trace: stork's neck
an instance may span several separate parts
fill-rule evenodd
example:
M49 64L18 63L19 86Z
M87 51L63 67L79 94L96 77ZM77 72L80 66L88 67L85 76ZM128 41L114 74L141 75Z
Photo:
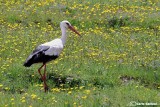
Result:
M66 28L65 27L61 27L61 30L62 34L61 38L63 45L66 43L67 36L66 32Z

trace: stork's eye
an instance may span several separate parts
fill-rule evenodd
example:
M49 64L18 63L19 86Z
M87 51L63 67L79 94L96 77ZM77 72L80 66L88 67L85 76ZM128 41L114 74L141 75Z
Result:
M69 27L69 23L65 23L68 25Z

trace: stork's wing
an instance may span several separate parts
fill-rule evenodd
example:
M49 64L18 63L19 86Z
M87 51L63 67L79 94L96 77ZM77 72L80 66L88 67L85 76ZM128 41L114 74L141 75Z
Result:
M29 56L26 60L24 64L24 66L28 67L32 65L31 64L30 62L33 57L34 56L39 53L42 52L43 52L49 49L51 47L47 46L43 46L41 45L37 47Z
M39 46L33 51L31 55L33 54L33 55L43 51L49 50L48 49L51 47L47 46L43 46L41 45Z

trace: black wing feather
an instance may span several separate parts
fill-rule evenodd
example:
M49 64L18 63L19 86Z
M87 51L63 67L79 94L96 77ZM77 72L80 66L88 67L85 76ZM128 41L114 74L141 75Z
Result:
M43 59L38 59L43 57L42 56L45 54L43 53L51 47L47 46L38 46L29 56L26 60L24 64L25 67L30 67L33 63L37 63L41 61Z

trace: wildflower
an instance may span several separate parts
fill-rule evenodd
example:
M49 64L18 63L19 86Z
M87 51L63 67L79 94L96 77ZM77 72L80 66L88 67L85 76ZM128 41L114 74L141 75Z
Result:
M86 99L88 97L86 96L82 96L82 99Z
M67 10L66 13L68 15L71 13Z
M11 98L11 101L14 101L14 98Z
M0 83L0 88L3 87L2 83L1 85Z
M24 95L21 99L25 99Z
M60 89L58 88L53 88L52 91L55 92L60 92Z
M76 105L78 103L75 102L72 104Z
M54 64L57 64L58 62L58 60L56 60L55 59Z
M80 89L82 89L86 86L80 86Z
M43 84L39 84L40 87L43 87Z
M88 90L83 91L87 94L91 94L89 93L92 91Z
M21 100L22 103L26 102L24 98L23 100Z
M73 91L68 91L68 94L71 94L72 92Z
M9 87L5 87L5 90L9 90L10 88Z
M32 99L34 99L38 96L34 94L33 94L31 95Z

